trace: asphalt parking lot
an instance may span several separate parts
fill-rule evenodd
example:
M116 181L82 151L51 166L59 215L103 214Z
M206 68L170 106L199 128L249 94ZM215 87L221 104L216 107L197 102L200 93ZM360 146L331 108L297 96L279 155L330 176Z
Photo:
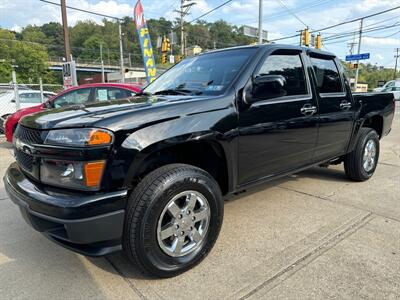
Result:
M208 257L199 265L187 273L171 279L156 280L144 278L137 274L121 254L114 254L105 258L87 258L64 249L54 244L25 224L16 206L8 199L1 180L0 187L0 299L42 299L46 298L71 299L239 299L335 299L400 299L400 116L398 107L391 134L382 140L380 162L373 178L367 182L357 183L348 181L344 174L342 165L327 168L316 168L263 185L226 201L224 225L216 245ZM0 177L13 159L10 147L3 142L0 146Z

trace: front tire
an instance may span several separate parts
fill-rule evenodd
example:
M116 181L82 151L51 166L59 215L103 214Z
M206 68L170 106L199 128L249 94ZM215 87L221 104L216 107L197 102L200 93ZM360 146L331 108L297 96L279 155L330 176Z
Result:
M122 239L124 252L143 274L161 277L173 277L191 268L200 262L209 252L213 246L219 234L223 218L223 202L220 189L216 181L205 171L193 166L181 164L171 164L157 169L146 176L137 186L129 198Z
M359 182L368 180L374 173L377 166L379 155L380 146L379 141L379 137L377 133L374 129L368 128L361 128L359 134L358 138L357 143L353 151L345 156L344 163L345 172L348 177L353 180Z

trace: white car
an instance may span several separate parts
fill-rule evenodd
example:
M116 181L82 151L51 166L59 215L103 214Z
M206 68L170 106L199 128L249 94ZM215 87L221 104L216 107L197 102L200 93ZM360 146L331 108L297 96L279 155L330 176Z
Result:
M395 87L393 86L398 86L400 84L400 80L398 80L400 79L392 80L385 83L382 87L378 87L372 90L375 92L382 92L388 88Z
M398 85L397 83L396 85L392 87L388 87L381 91L384 92L392 92L394 95L394 97L396 101L400 101L400 81Z
M15 99L14 91L12 90L0 92L0 117L4 118L8 115L14 113L17 109ZM35 106L42 102L40 91L34 90L23 90L19 91L20 109ZM47 91L43 91L44 101L56 95L55 93Z
M7 117L17 111L17 108L15 100L15 95L13 90L4 90L0 92L0 134L3 134L3 125ZM42 102L40 91L34 90L20 90L19 93L20 106L19 109L26 108L38 105ZM47 91L43 91L43 100L45 101L52 97L56 95L55 93Z

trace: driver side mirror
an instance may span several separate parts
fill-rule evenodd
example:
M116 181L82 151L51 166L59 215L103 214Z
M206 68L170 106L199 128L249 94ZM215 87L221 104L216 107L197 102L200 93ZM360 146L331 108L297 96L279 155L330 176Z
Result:
M253 78L251 91L247 94L246 92L245 101L248 105L256 102L274 98L285 96L287 93L285 89L286 83L286 79L281 75L261 75Z

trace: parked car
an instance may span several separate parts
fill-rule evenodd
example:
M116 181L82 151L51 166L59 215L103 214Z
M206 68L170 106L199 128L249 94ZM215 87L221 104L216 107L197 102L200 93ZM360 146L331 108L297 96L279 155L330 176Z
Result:
M8 90L0 92L0 133L4 133L4 122L6 118L17 111L15 96L14 90ZM34 90L20 90L18 94L19 94L19 98L20 108L23 109L38 105L38 103L42 103L41 95L40 91ZM48 91L44 91L43 94L44 101L45 101L57 94Z
M5 189L31 226L62 246L86 255L99 256L123 249L128 258L142 271L153 276L170 277L182 273L200 262L212 248L219 234L224 214L223 197L246 190L257 184L319 165L344 163L345 174L353 181L366 181L373 175L379 158L380 140L390 132L394 113L393 93L352 94L337 57L330 53L308 48L272 44L231 48L206 53L184 60L161 75L144 89L142 93L133 98L45 111L24 117L20 122L14 136L15 162L10 165L4 178Z
M138 85L111 83L94 83L70 88L60 93L55 97L53 97L46 102L42 104L31 107L24 108L16 112L8 117L4 125L6 137L7 141L12 142L13 134L20 119L26 115L53 108L59 108L74 105L78 105L92 103L96 103L130 97L141 91L141 87Z
M378 87L372 90L375 92L381 92L387 89L388 88L394 87L396 85L400 84L400 80L399 79L393 80L392 80L385 83L382 87Z
M399 82L395 84L395 86L385 88L385 89L381 91L383 92L390 93L393 93L394 97L396 101L400 101L400 80Z

